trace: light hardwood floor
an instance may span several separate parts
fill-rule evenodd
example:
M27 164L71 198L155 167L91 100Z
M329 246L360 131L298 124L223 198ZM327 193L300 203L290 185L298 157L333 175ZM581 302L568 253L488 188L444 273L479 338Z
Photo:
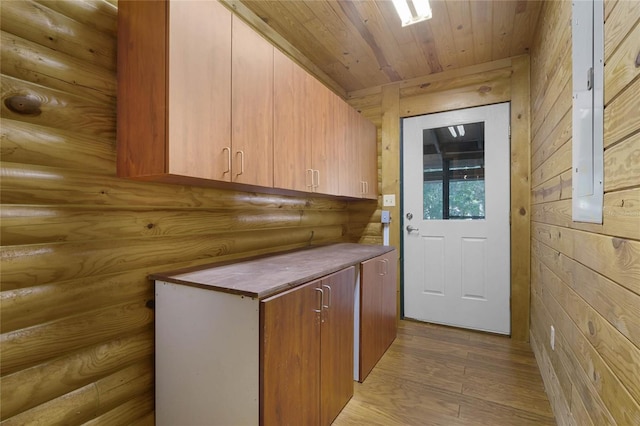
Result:
M448 426L471 425L496 426L556 425L532 351L528 343L514 342L506 337L416 322L400 321L397 338L364 382L355 384L354 396L334 422L333 425L437 425Z

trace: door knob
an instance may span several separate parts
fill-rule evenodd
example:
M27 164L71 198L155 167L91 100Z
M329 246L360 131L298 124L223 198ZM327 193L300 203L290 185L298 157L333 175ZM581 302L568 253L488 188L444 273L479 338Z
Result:
M411 225L407 225L406 229L409 233L413 231L419 231L419 228L416 228Z

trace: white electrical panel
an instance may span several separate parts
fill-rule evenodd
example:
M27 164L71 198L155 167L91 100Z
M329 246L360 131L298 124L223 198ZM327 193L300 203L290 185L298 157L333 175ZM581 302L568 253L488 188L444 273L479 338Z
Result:
M603 0L577 0L572 3L572 49L573 71L572 164L572 216L574 221L602 223L603 203L603 113L604 103L603 96L604 74L604 12Z

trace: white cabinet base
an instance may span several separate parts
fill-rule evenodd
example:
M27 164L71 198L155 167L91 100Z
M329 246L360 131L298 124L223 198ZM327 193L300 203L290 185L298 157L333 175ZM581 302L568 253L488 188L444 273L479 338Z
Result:
M259 301L249 297L156 281L155 290L156 326L156 425L259 425Z

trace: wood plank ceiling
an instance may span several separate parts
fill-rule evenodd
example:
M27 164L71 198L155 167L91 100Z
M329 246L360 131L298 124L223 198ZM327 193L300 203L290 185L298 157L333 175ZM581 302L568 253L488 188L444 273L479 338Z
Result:
M541 1L525 0L490 1L484 0L431 0L433 19L403 28L390 0L242 0L241 2L336 82L347 92L373 87L389 83L528 53L541 7Z

